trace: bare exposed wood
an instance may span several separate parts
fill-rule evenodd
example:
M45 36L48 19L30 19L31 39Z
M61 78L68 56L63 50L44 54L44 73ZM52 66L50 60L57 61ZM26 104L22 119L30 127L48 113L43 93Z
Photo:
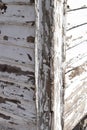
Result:
M37 27L36 33L35 56L35 61L36 65L35 69L36 81L36 98L37 116L37 130L50 130L51 128L51 94L50 71L50 1L44 0L36 0L36 29Z

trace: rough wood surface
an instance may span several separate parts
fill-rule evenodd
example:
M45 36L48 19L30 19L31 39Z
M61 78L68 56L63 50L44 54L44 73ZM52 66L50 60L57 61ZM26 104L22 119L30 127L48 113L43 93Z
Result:
M76 126L75 126L73 130L87 130L87 115L81 120L80 121Z
M52 102L51 108L52 110L52 122L53 122L52 126L52 130L62 130L63 128L64 123L63 120L63 115L64 99L64 94L63 96L64 88L64 68L65 70L64 66L65 56L64 57L65 53L64 43L65 41L65 11L66 1L64 0L52 0L51 7L52 8L51 11L52 15L51 13L52 20L51 35L52 40L51 43L52 43L51 48L51 72L52 92L51 90L52 94L51 98Z
M7 7L6 12L3 12L3 10L0 10L0 130L36 130L36 117L35 98L35 88L34 63L34 51L35 31L35 20L34 1L30 0L3 0Z
M84 0L77 0L76 2L72 0L68 0L67 3L67 20L66 43L66 72L65 77L66 77L65 81L66 81L65 87L66 85L65 96L65 104L64 121L64 130L72 130L82 118L86 115L87 115L87 2Z
M36 29L36 34L35 55L35 66L36 64L35 70L36 88L36 98L37 116L37 122L38 126L37 130L51 130L51 98L51 93L50 76L50 1L44 0L36 0L36 25L37 31Z
M65 26L64 28L65 22L65 6L65 1L63 0L59 1L59 0L54 1L54 0L49 1L45 0L44 1L40 0L36 0L36 26L37 30L36 35L36 44L35 49L36 49L35 53L36 61L35 63L36 67L35 71L36 75L36 98L37 110L38 130L62 130L63 126L63 117L62 119L63 111L63 79L63 70L64 52L64 42Z

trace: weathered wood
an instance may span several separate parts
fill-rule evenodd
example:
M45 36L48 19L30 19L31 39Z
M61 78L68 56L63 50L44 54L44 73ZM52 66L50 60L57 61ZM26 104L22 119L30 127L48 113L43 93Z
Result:
M36 98L37 116L37 130L51 130L51 93L50 76L50 1L44 0L36 0L36 30L37 28L36 33L35 55L35 63L36 67L35 68L36 86Z
M87 114L75 127L73 130L87 130Z
M3 0L7 7L6 10L0 10L0 129L7 130L30 130L36 130L36 126L38 130L63 130L63 124L64 126L64 130L72 130L77 124L87 113L87 78L86 74L87 68L87 31L87 11L87 3L83 0L77 0L77 5L74 0L67 0L67 25L65 21L66 1L64 0L36 0L34 6L34 0ZM66 69L64 65L65 63L65 53L64 46L66 46ZM35 15L36 17L36 29L35 26ZM65 42L65 32L66 34L66 45ZM64 87L65 85L65 92L63 96ZM35 99L35 90L36 92L36 102ZM36 30L36 39L35 36L35 28ZM66 71L64 76L64 68ZM63 113L63 106L64 108L64 116ZM36 9L36 15L34 14ZM65 81L63 80L65 75ZM36 84L36 90L34 89ZM36 113L36 108L37 110L37 116ZM37 127L36 124L36 119L37 121ZM64 31L66 27L66 32ZM35 46L33 45L35 41Z
M67 20L66 43L66 70L65 79L66 83L65 96L65 101L64 120L64 130L72 130L82 118L86 115L87 115L87 72L86 74L87 68L87 30L87 16L86 18L87 12L87 2L83 0L77 0L76 3L72 0L68 0L67 3Z
M35 71L36 75L36 95L37 113L38 117L37 118L38 122L39 130L51 130L49 129L56 130L62 130L63 124L62 120L63 121L62 117L63 113L63 97L62 99L63 91L63 70L64 52L64 36L63 36L65 32L64 28L65 22L63 17L65 14L65 9L64 4L65 6L65 1L61 0L63 1L48 1L36 0L36 26L37 30L36 35L36 44L35 49L36 49L35 53L36 59L36 67ZM52 124L49 123L53 122L52 123Z
M35 56L34 49L35 49L34 45L35 39L35 12L34 5L35 7L34 1L28 0L3 0L7 7L6 12L3 12L3 10L0 10L0 130L36 130L36 116L35 89L35 70L34 72L35 66L35 60L34 62Z
M51 32L52 38L51 55L52 56L51 59L51 78L53 95L52 96L52 121L53 123L52 130L62 130L63 128L64 123L63 120L63 116L64 100L64 72L65 66L64 68L65 55L64 57L65 53L65 47L64 49L65 38L65 15L66 5L66 1L64 0L55 0L55 1L53 0L51 4L52 8L52 28Z

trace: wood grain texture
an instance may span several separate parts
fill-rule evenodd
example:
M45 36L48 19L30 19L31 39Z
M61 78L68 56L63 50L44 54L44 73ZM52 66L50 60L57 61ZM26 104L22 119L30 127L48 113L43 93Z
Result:
M35 39L35 6L34 1L28 0L3 0L7 7L6 12L3 12L3 10L0 10L0 130L36 130L36 116L35 89L35 66L34 68L35 64L34 58L35 60L35 54L34 49L35 49L34 45Z
M53 0L51 4L53 10L52 11L52 31L51 29L52 33L52 37L51 54L51 71L52 93L52 98L51 96L52 104L52 119L53 125L52 130L63 130L64 121L63 119L64 103L64 79L65 75L64 72L65 66L64 68L65 60L65 49L64 45L65 41L65 27L66 29L65 23L65 19L66 19L65 15L66 5L66 1L64 0L55 0L55 1Z
M44 0L36 0L36 29L37 27L36 33L36 37L35 42L36 40L35 49L35 66L36 64L35 70L36 88L36 98L37 116L37 122L38 126L37 130L50 130L51 128L51 91L50 69L50 1Z
M36 75L36 95L37 113L38 129L40 130L44 130L44 129L48 130L52 129L53 130L62 130L63 128L63 105L64 107L63 100L63 89L64 81L63 83L64 77L64 59L65 61L64 53L65 31L65 1L54 1L52 0L51 3L46 1L36 1L37 5L36 3L36 27L37 27L36 38L35 54L36 58L35 63L36 67L35 71ZM50 18L49 16L50 14Z
M65 29L64 24L65 26L65 6L65 1L61 0L63 1L48 1L36 0L36 29L37 27L36 37L35 42L36 40L35 52L35 56L36 58L35 63L36 67L35 71L36 75L36 91L37 117L39 130L51 130L49 129L56 130L62 130L63 124L62 113L63 115L63 79L62 81L64 74L63 76L63 72L64 52L64 45ZM64 15L64 19L63 17Z
M83 0L77 0L76 3L72 0L68 0L67 3L67 22L66 41L66 69L65 80L66 82L65 87L66 85L65 94L65 99L64 124L64 130L72 130L78 123L83 117L87 115L87 48L86 50L87 46L87 2Z

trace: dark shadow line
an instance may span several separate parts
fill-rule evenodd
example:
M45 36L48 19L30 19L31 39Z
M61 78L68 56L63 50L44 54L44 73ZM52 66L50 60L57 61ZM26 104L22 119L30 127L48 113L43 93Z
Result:
M78 10L87 9L87 7L83 7L79 8L67 10L67 12L77 11Z
M77 25L72 27L66 30L67 31L69 31L76 28L87 24L87 22L79 25Z

